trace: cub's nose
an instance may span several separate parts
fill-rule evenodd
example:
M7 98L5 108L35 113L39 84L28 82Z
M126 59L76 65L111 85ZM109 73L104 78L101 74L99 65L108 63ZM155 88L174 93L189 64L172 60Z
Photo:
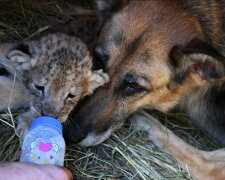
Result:
M41 110L42 115L50 116L56 118L59 116L59 112L53 107L55 106L52 106L46 105L42 107Z

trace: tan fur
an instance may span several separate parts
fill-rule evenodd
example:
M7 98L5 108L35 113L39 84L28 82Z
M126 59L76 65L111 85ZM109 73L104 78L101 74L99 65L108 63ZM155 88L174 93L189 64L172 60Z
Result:
M150 140L154 142L155 145L167 152L176 158L185 168L186 165L188 169L196 179L201 180L223 180L225 176L225 168L224 170L225 162L224 163L225 155L225 149L222 149L208 152L197 149L183 141L182 139L175 135L172 131L168 129L152 116L145 112L141 111L131 117L131 122L133 123L133 127L139 130L142 130L148 132Z
M92 94L96 88L108 82L108 76L100 70L96 71L92 71L92 60L87 48L80 39L62 34L57 34L47 35L37 40L31 41L26 41L21 45L15 45L7 50L2 50L1 61L6 69L11 73L13 68L17 71L17 80L13 97L18 99L14 99L11 103L11 107L22 107L24 104L24 96L21 96L19 100L17 93L21 93L21 84L29 96L30 110L27 112L19 116L19 123L17 130L22 134L26 131L32 119L40 115L46 115L56 117L62 122L66 121L70 112L72 111L80 99L87 95ZM9 82L1 91L5 92L5 88L10 90L12 82ZM6 82L6 78L1 80L1 83ZM9 47L9 46L7 44L1 48ZM8 98L8 96L4 96L0 98ZM16 101L17 105L13 105ZM1 96L6 94L1 93Z

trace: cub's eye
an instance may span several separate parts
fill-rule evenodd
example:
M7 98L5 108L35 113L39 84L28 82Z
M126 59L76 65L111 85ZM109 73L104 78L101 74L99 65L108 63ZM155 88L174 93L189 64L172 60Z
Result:
M40 92L44 95L45 88L43 87L45 86L36 85L38 84L33 84L33 86L35 90Z
M76 95L74 94L69 93L67 96L67 99L72 99L76 97Z

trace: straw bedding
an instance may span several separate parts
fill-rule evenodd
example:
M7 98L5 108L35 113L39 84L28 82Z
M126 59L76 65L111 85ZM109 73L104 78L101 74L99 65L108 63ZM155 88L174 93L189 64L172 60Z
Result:
M126 125L114 133L109 140L96 147L86 148L77 147L76 145L68 145L65 158L65 165L73 172L77 179L132 179L136 180L141 179L192 179L188 171L188 167L181 167L178 162L169 155L156 148L152 143L145 138L145 133L136 131L132 129L128 121ZM66 22L73 19L82 14L92 12L93 6L90 5L90 1L84 1L44 0L14 0L0 0L0 43L32 37L39 33L38 29L57 24ZM164 114L157 112L150 112L156 117L161 120L164 124L170 128L178 135L196 147L207 150L219 148L219 145L192 125L186 117L182 114ZM21 139L15 134L16 116L22 112L11 113L10 110L0 114L0 161L18 161L20 149Z

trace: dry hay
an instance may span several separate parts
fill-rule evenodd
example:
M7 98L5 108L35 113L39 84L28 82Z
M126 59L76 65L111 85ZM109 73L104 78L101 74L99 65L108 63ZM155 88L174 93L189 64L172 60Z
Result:
M65 159L65 164L75 175L77 179L154 179L158 180L163 179L192 179L188 171L188 167L181 167L177 161L167 154L154 147L152 143L145 139L145 134L141 132L137 132L132 129L128 123L125 127L119 129L113 134L109 140L96 147L86 148L82 148L74 146L68 146ZM9 0L1 0L0 5L0 42L10 41L15 39L19 40L30 37L37 33L37 29L51 25L61 23L72 19L81 13L92 13L91 9L85 10L77 6L78 2L60 0L56 1L51 0L45 1L39 0L17 0L13 1ZM161 120L177 134L190 143L197 147L208 150L220 147L205 135L190 124L187 118L181 114L164 114L157 112L152 113ZM14 133L15 125L15 117L20 113L12 114L8 112L0 115L0 161L18 161L21 141ZM90 5L86 2L85 6Z

